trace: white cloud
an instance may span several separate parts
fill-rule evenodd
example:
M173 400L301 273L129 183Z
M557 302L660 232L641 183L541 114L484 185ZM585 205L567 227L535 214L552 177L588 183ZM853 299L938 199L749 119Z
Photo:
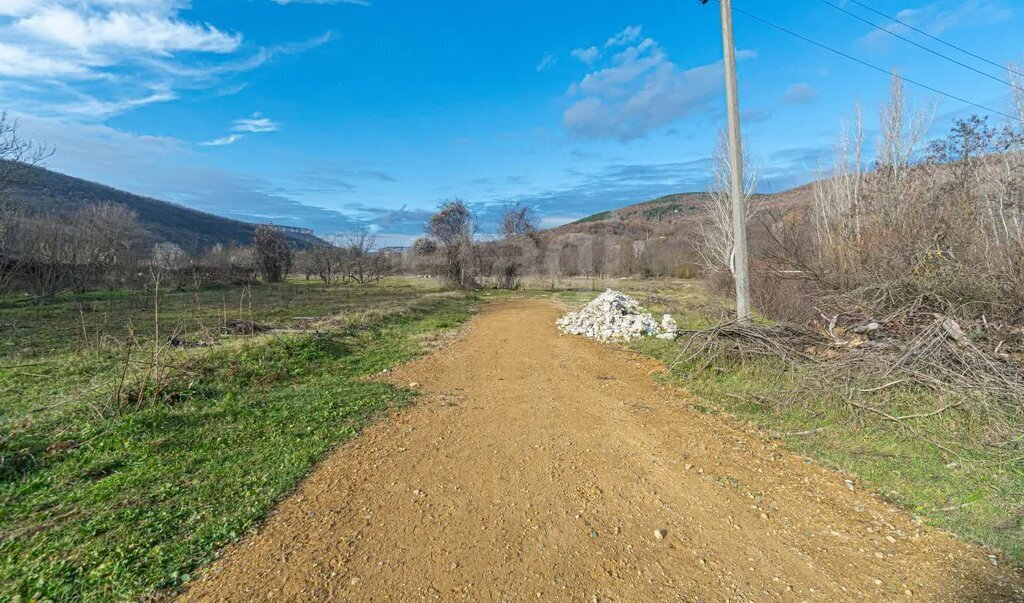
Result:
M179 97L169 88L159 88L144 96L111 100L103 100L85 95L78 101L46 107L53 112L90 118L105 118L120 114L146 105L175 100Z
M574 84L575 88L587 94L598 95L619 95L619 87L630 83L660 65L665 63L666 57L662 49L651 39L647 38L637 45L629 47L612 57L612 66L595 71L586 75L578 84Z
M203 146L223 146L233 144L242 138L244 134L268 133L278 131L280 128L278 124L270 119L262 116L258 111L249 117L237 119L233 123L230 134L204 142L198 143Z
M895 16L900 20L936 36L957 28L966 27L981 27L995 24L1006 20L1015 14L1013 10L1004 6L1000 0L939 0L917 8L899 10ZM896 40L887 31L906 36L915 33L896 22L883 26L886 31L874 30L859 39L859 44L869 47L882 47L888 42Z
M274 132L279 130L279 125L268 118L263 117L258 111L250 117L239 119L235 121L232 129L234 132L257 133L261 133Z
M189 51L223 53L233 52L239 47L242 37L236 34L227 34L208 24L202 25L183 22L164 12L127 12L115 11L97 14L84 14L70 8L57 6L48 8L16 21L13 26L15 30L42 40L54 42L83 51L88 51L98 48L112 48L126 50L141 50L163 55L176 51Z
M590 65L601 56L600 50L595 46L590 46L592 47L574 49L571 54L575 58L588 65Z
M4 0L0 5L0 16L19 16L29 14L33 8L39 4L36 0Z
M724 80L721 61L682 70L670 61L664 49L651 38L645 38L612 56L608 65L593 71L569 87L569 97L579 97L563 113L563 126L571 136L584 139L616 138L626 140L642 137L648 133L706 108L709 101L722 90ZM751 51L738 51L737 58L747 59L757 55ZM628 35L619 34L611 40L627 39L634 33L627 29Z
M233 144L242 138L242 135L238 134L233 134L200 143L203 146L224 146Z
M557 63L557 57L554 53L550 53L543 56L541 60L536 67L536 71L540 72L544 71L553 66Z
M214 89L241 91L245 85L236 76L264 65L278 55L302 53L331 41L332 32L308 40L260 48L243 46L244 36L190 18L190 0L0 0L0 106L24 110L30 107L36 114L85 120L102 119L150 104L178 99L180 90ZM251 127L266 129L267 125L255 124Z
M605 44L606 48L617 46L624 46L633 42L639 38L642 32L642 26L628 26L622 31L607 40Z
M0 43L0 76L19 78L32 78L70 76L79 77L88 75L89 69L79 63L62 59L38 55L24 48L7 44Z

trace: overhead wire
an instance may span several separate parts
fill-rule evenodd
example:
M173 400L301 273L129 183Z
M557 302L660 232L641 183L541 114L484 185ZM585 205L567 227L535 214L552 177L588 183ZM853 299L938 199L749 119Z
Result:
M862 22L876 29L908 43L916 47L964 68L1000 83L1004 84L1016 90L1024 91L1020 88L1009 81L993 75L947 55L926 46L898 33L879 25L852 12L828 0L818 0L819 2Z
M1020 76L1024 77L1024 74L1010 67L991 60L985 57L970 51L962 47L949 42L920 28L914 26L896 17L885 13L857 0L847 0L847 1L873 13L900 25L908 29L978 60Z
M990 113L1016 121L1024 122L1024 117L1015 116L947 92L932 86L868 62L842 51L807 37L783 26L776 24L761 17L746 11L733 5L732 10L749 18L818 47L869 68L896 78L902 81L951 99Z

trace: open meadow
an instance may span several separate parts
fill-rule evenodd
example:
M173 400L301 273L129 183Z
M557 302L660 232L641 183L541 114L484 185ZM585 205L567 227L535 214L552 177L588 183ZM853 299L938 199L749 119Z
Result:
M439 291L433 281L395 278L373 286L330 286L302 281L162 293L158 301L153 293L113 291L63 295L51 301L13 300L0 301L0 329L4 343L0 372L0 600L133 599L181 584L223 544L238 538L259 521L328 450L357 433L367 420L410 401L410 391L367 378L424 352L470 316L475 303L472 295Z
M519 291L444 292L435 279L391 277L378 284L328 285L309 280L164 292L118 291L66 294L47 302L11 299L0 304L0 324L6 344L0 369L0 415L4 436L0 458L0 581L4 597L67 599L83 595L104 601L172 593L228 544L251 532L319 461L381 413L412 401L415 391L371 377L441 346L450 333L483 305L524 298L549 300L568 310L583 305L608 286L629 293L649 311L674 315L684 333L716 325L728 311L728 300L712 295L701 281L660 279L528 279ZM870 390L881 383L871 373L857 373L845 381L831 380L827 363L792 363L779 358L714 356L692 349L685 334L678 342L644 338L627 345L670 366L656 379L697 395L686 407L766 432L786 448L848 475L850 489L865 489L968 541L992 547L995 562L1018 565L1024 558L1019 495L1024 489L1024 473L1017 448L985 446L978 434L983 419L971 411L927 415L937 404L930 389L898 388L854 402L883 406L893 415L926 415L911 422L895 422L850 403L850 389Z

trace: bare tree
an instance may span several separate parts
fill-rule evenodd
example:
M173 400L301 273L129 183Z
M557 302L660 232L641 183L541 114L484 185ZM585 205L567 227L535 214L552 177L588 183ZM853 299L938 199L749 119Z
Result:
M580 252L579 247L576 243L570 242L566 242L559 251L558 258L558 272L561 277L574 277L580 275Z
M187 253L177 244L170 242L162 242L156 244L153 249L151 260L152 265L158 270L165 273L180 270L187 266L189 259Z
M308 274L316 276L326 284L334 283L343 273L343 251L335 244L314 246L305 253L306 270Z
M19 276L29 291L40 297L51 297L72 286L79 266L79 231L71 221L56 218L52 216L26 217L19 224L16 256L19 264Z
M849 274L858 260L855 256L862 244L865 203L865 176L863 156L864 130L861 106L857 104L854 110L854 116L851 122L842 121L840 129L840 135L834 147L834 162L831 175L822 175L814 185L814 217L818 248L831 250L835 273L842 275Z
M729 149L728 136L725 130L720 130L714 156L714 178L708 201L708 219L699 223L703 242L700 251L705 270L709 272L727 271L733 274L734 232L732 221L731 173L731 157ZM744 202L748 221L760 209L754 198L758 183L758 172L745 150L743 159L745 170Z
M591 239L590 267L591 275L597 278L601 278L607 275L607 267L608 267L605 235L599 234Z
M473 281L472 267L473 263L473 235L472 214L462 200L455 199L442 204L438 211L429 219L426 230L428 235L436 241L443 257L442 268L444 277L451 286L460 287L469 287Z
M217 282L222 283L249 284L255 280L258 270L255 251L252 247L228 246L216 245L200 259L199 265Z
M100 203L85 207L73 216L72 220L78 231L78 260L82 269L77 272L75 288L79 290L105 282L109 285L118 285L135 266L138 260L138 246L143 232L137 221L137 212L122 204Z
M12 206L0 200L0 294L4 294L10 291L19 271L20 263L16 251L16 241L19 227L22 223L23 219L22 213Z
M440 272L438 263L439 251L439 247L436 241L428 237L420 237L413 242L411 249L413 268L417 273L435 276Z
M365 228L359 228L340 236L339 241L344 253L347 277L361 284L367 281L369 273L371 272L376 261L374 251L376 244L376 236Z
M906 223L905 211L912 210L910 200L917 197L920 191L914 188L924 183L919 179L908 178L916 157L931 126L934 115L934 104L927 104L916 107L909 106L901 79L893 77L890 100L880 107L880 132L876 154L875 184L879 189L874 210L880 212L882 218L897 223Z
M5 192L15 178L25 167L40 165L54 153L51 148L32 140L24 138L19 131L19 124L5 110L0 112L0 293L7 292L21 268L19 260L13 248L15 244L19 224L23 225L24 216L7 201Z
M20 134L18 121L14 119L5 110L0 112L0 202L3 202L3 193L20 171L27 166L36 166L40 165L53 154L53 148L25 138Z
M499 223L499 235L503 238L495 244L495 255L492 271L497 277L499 287L506 289L517 289L524 272L529 264L529 257L536 249L534 242L537 229L537 219L531 207L518 203L506 208Z
M253 245L256 255L257 263L267 282L281 282L286 279L291 268L293 256L285 235L276 227L269 224L257 226L253 239Z

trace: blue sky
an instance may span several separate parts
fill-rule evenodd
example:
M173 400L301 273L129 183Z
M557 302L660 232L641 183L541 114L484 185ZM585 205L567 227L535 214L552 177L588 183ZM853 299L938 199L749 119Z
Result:
M519 200L535 207L546 226L669 193L707 189L716 134L725 119L717 6L692 0L519 2L356 0L0 0L0 104L20 119L24 133L56 146L51 169L238 219L307 226L325 234L368 224L385 244L402 244L421 232L426 215L443 199L462 197L475 209L485 229L502 206ZM761 172L761 190L778 191L809 181L828 158L840 118L861 101L870 123L890 84L885 76L736 15L742 103L748 149ZM816 0L736 0L737 6L876 64L993 108L1006 109L1007 88L873 30ZM1015 0L865 2L998 62L1024 59L1024 6ZM971 108L910 88L916 99L937 101L936 133ZM879 22L876 17L849 3L847 9Z

